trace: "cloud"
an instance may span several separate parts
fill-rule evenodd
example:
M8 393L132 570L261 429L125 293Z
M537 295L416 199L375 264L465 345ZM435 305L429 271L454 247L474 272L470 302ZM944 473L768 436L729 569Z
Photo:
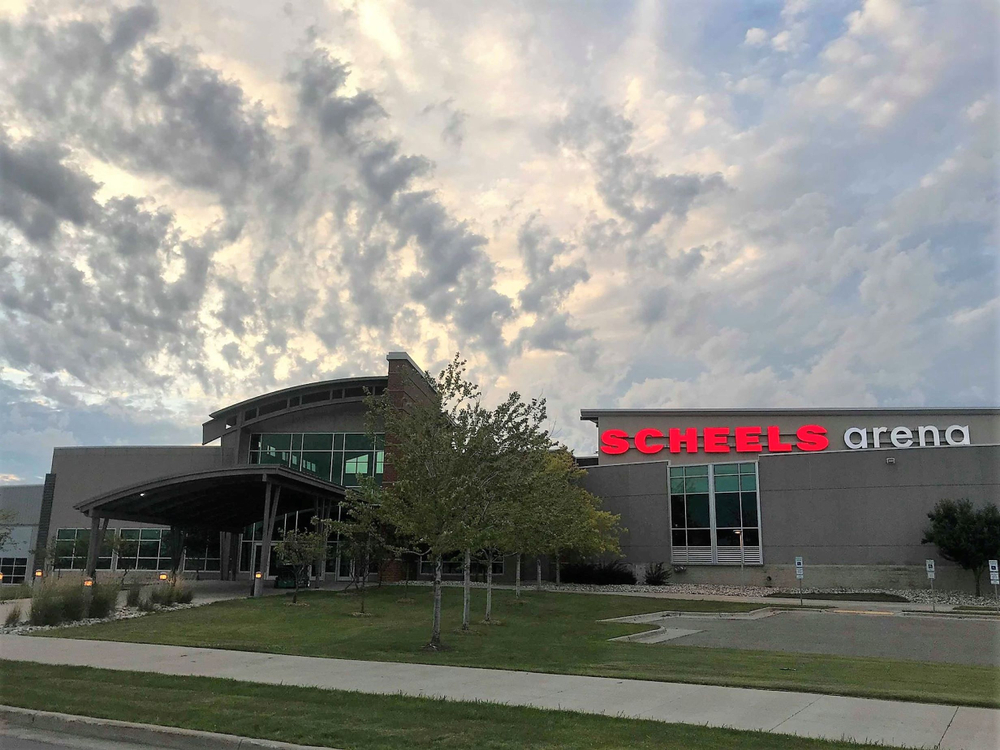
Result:
M232 9L152 1L135 4L41 0L16 13L0 13L0 339L0 473L30 478L44 474L53 444L197 441L204 413L243 397L313 379L381 372L387 350L404 349L432 369L460 349L491 398L511 389L547 396L559 438L585 453L594 447L593 428L577 419L583 406L927 405L996 403L998 390L997 337L996 7L973 0L957 15L933 4L870 0L833 5L795 0L737 14L701 3L672 14L648 3L619 18L591 6L441 5L430 15L423 4L403 0L383 14L336 2L293 11L263 2Z

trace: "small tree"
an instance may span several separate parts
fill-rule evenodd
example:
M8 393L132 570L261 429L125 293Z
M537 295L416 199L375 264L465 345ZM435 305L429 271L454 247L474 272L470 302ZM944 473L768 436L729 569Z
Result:
M387 528L381 517L382 491L374 477L362 477L359 488L348 490L342 510L342 521L334 522L332 528L339 533L342 549L346 549L354 563L354 583L361 596L361 613L365 613L365 601L367 578L373 562L380 563L387 557L390 551Z
M922 543L936 545L944 558L973 573L975 584L975 597L981 596L980 578L990 559L1000 558L1000 508L992 504L987 504L980 508L975 508L969 499L946 500L939 501L928 515L931 524L925 530Z
M412 400L405 396L395 404L386 395L368 397L369 418L384 425L386 440L386 462L392 466L396 476L396 480L383 489L382 517L397 528L399 533L413 544L414 550L423 549L434 563L433 609L431 639L426 648L436 650L441 648L441 600L443 556L466 547L464 515L469 477L461 447L462 441L456 422L456 416L475 396L475 387L464 378L465 363L457 357L437 378L433 392L426 400Z
M332 532L334 521L327 519L320 519L314 516L311 520L313 531L301 531L297 529L284 532L282 540L275 545L276 556L279 560L293 570L294 581L293 604L297 603L297 598L300 578L304 577L307 569L316 559L325 554L328 540Z

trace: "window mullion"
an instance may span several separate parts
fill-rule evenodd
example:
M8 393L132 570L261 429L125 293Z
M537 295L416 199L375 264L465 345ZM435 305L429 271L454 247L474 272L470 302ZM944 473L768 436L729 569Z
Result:
M710 532L712 564L718 564L717 544L717 540L715 496L714 464L708 464L709 503Z

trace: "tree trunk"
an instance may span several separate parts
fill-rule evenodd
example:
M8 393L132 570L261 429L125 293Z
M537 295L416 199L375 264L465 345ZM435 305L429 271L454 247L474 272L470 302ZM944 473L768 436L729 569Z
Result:
M471 551L467 549L465 552L463 566L463 608L462 631L469 631L470 617L471 587Z
M435 650L439 649L441 645L441 588L443 569L443 560L439 555L435 561L435 569L433 589L433 607L432 634L429 647Z
M981 576L983 571L983 567L978 567L972 569L975 581L975 597L979 598L981 595L981 585L980 587Z
M367 575L361 581L361 592L360 590L361 598L361 613L363 614L367 611L365 610L366 600L366 583Z
M515 595L518 600L520 598L521 590L521 556L519 553L516 558L515 583Z
M297 604L297 597L299 585L298 580L299 576L299 572L297 568L293 568L294 581L293 596L293 604Z
M542 571L541 556L536 556L536 590L540 592L542 589Z
M556 575L556 585L561 585L561 566L560 555L557 550L555 557Z
M492 602L493 560L492 556L488 556L487 559L486 582L486 610L484 622L489 623L491 620Z

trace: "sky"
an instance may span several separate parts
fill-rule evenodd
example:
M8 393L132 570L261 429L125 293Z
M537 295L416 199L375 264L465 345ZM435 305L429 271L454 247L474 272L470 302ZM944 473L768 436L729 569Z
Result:
M580 408L831 406L988 406L1000 403L997 186L998 9L990 0L556 2L179 0L128 3L0 0L0 408L0 483L41 482L55 446L197 444L208 412L253 395L315 380L385 372L385 352L403 349L433 374L460 351L489 401L513 391L547 400L552 435L582 454L595 452L596 429L579 419Z

